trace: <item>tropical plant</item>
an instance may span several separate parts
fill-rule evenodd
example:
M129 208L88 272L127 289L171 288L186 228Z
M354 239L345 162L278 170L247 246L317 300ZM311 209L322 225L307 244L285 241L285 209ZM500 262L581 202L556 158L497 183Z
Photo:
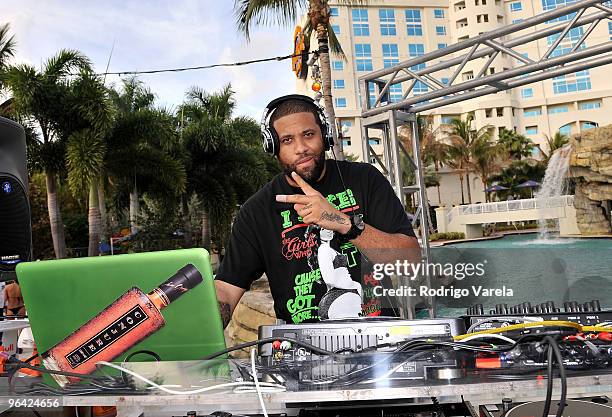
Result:
M523 135L503 127L500 129L498 142L508 153L511 158L516 160L520 160L523 158L531 156L533 150L536 146L531 140Z
M8 23L0 25L0 91L3 87L3 80L2 73L5 69L7 67L9 58L13 57L15 52L16 43L14 37L14 35L9 37L9 31L10 27Z
M527 159L523 160L517 160L513 161L498 174L490 177L489 180L502 185L509 189L496 192L501 199L505 199L509 196L518 197L527 197L528 190L524 188L517 188L518 185L529 180L540 181L543 179L546 169L546 165L540 161L536 161L532 159Z
M69 98L73 103L73 130L68 137L67 150L68 184L75 195L88 194L88 256L97 256L99 252L99 245L101 241L101 217L99 193L100 178L103 172L106 153L106 137L111 126L112 118L112 110L108 92L101 79L90 73L83 72L72 84Z
M539 145L538 146L543 156L544 161L547 165L550 159L555 151L563 147L569 143L569 137L561 132L557 131L552 137L545 135L546 142L548 150L545 153Z
M273 173L279 172L278 166L269 155L264 154L259 143L259 128L255 121L246 117L231 118L235 103L230 85L226 85L220 92L208 93L198 87L192 87L186 94L187 100L179 109L182 122L181 135L189 181L187 189L188 194L197 193L202 203L202 245L206 248L211 249L211 240L217 248L222 247L229 233L232 218L237 205L242 203L270 178Z
M506 155L506 150L503 144L497 143L487 134L476 139L472 149L473 153L470 168L479 174L481 180L483 185L483 189L486 189L489 185L489 178L493 175L499 172L504 165L504 160L503 156ZM486 201L489 201L489 194L485 192L485 197Z
M34 165L45 173L49 216L55 254L57 258L66 258L66 248L64 228L57 196L58 177L65 169L65 146L72 129L73 102L65 99L70 96L70 87L75 78L71 73L90 70L91 65L89 60L78 51L61 50L57 55L47 60L39 71L30 65L22 64L8 67L2 77L12 94L11 110L29 124L33 124L40 133L43 141L37 148L36 161Z
M312 33L315 32L318 45L318 56L321 64L322 88L324 103L334 135L334 153L337 159L345 160L341 142L337 139L335 126L336 126L332 95L332 84L329 51L331 46L332 52L341 53L341 47L330 25L330 8L327 0L235 0L235 8L238 29L245 34L248 40L252 25L267 25L271 23L276 23L282 25L293 25L302 13L307 10L308 22L304 30L306 38L310 39ZM345 4L363 4L364 0L349 1L345 0Z
M176 199L186 190L186 174L184 164L177 153L179 148L179 138L175 127L176 123L172 114L167 110L153 108L154 96L144 84L135 78L129 78L122 81L122 88L119 92L114 89L110 92L116 115L114 124L107 138L107 150L104 164L107 174L119 193L125 190L129 195L129 218L132 235L138 232L138 222L141 195L143 191L161 198Z
M477 130L472 129L473 114L470 113L465 120L457 119L451 120L449 134L447 138L450 143L449 156L448 165L458 171L461 186L462 204L466 203L463 190L464 176L467 183L467 187L468 203L472 203L470 180L470 169L472 168L475 154L475 148L481 144L483 140L488 141L491 135L490 132L491 126L487 125Z

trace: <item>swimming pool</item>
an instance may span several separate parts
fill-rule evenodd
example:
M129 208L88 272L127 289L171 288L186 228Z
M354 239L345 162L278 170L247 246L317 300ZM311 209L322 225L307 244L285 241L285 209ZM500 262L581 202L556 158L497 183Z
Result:
M456 279L451 285L469 295L456 298L449 296L437 297L438 316L453 316L465 314L465 309L474 304L483 304L486 311L498 304L506 303L511 306L525 302L536 304L553 300L559 308L566 301L575 301L582 303L596 299L600 300L602 307L612 308L612 239L570 239L560 238L549 240L539 240L538 234L508 235L498 239L458 243L432 249L433 260L438 263L451 262L457 264L482 263L485 269L483 276L473 276ZM482 289L503 290L485 293Z

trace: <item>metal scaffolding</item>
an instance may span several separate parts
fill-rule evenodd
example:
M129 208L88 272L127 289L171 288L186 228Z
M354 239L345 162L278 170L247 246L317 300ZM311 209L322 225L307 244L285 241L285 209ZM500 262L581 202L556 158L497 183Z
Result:
M423 261L431 261L429 239L428 206L420 155L417 118L418 113L494 93L612 63L612 40L585 47L585 42L599 23L603 20L612 20L612 9L608 0L583 0L480 35L436 51L404 61L394 66L369 73L359 78L359 87L362 104L362 136L364 161L376 159L404 205L406 193L416 193L418 205L412 225L419 223ZM540 58L531 59L513 48L550 36L547 51ZM486 75L490 66L499 55L510 56L520 63L512 68ZM415 171L415 184L407 186L403 185L400 151L405 154ZM382 132L383 160L378 157L369 144L369 134L370 128ZM412 135L412 156L408 152L398 138L398 126L408 124ZM571 48L559 49L560 43L569 38L570 30L587 25L579 39L571 43ZM399 101L391 102L389 93L392 86L398 86L405 82L409 85ZM416 95L413 91L418 82L428 86L428 92ZM413 307L404 299L404 315L411 318L414 313ZM476 74L474 70L462 78L458 77L469 63L471 68L480 68ZM556 21L565 22L540 29L535 26ZM507 37L526 29L532 29L529 33L509 39ZM452 71L452 75L445 81L440 76L440 71ZM433 298L428 298L430 317L434 316ZM430 277L425 274L425 284L430 287ZM482 57L487 57L484 63L480 63Z

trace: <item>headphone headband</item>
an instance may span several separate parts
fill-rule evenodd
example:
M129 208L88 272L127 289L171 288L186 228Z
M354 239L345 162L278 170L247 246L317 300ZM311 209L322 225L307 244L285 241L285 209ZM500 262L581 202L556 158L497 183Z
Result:
M264 151L273 155L277 156L279 151L280 145L279 139L274 128L270 125L270 120L274 112L283 102L291 100L297 100L305 102L312 106L318 115L318 123L320 127L323 138L326 152L333 146L333 136L327 116L323 107L315 100L308 96L297 94L291 94L276 98L267 105L263 113L260 127L262 134L262 143Z

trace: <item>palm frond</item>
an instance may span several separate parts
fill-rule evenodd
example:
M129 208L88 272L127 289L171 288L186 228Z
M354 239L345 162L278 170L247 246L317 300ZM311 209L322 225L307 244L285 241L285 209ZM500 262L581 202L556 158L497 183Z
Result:
M16 42L14 36L9 36L10 25L7 23L0 26L0 69L6 66L9 57L13 57L15 50L16 46Z
M237 27L249 40L252 27L259 25L268 26L276 24L282 26L293 26L303 12L307 10L308 0L235 0L234 9Z

